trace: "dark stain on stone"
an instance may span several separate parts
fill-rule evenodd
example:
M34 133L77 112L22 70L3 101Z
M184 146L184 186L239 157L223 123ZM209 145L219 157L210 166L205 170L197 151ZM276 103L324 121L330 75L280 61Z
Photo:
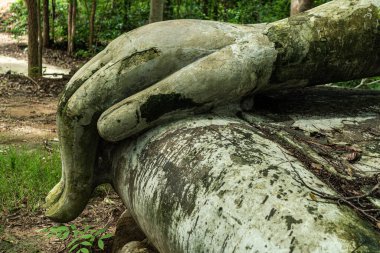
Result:
M154 47L143 51L136 52L129 56L121 60L121 64L119 70L119 74L124 70L130 68L140 65L142 63L147 62L161 55L161 51L157 48Z
M293 224L301 224L303 222L302 219L297 220L297 218L296 220L293 216L289 215L286 215L288 216L284 216L285 220L286 220L287 230L291 230Z
M242 196L241 195L240 199L235 199L234 203L236 204L237 208L241 208L243 200L244 200L244 197Z
M266 195L262 203L260 204L265 204L269 197L270 196Z
M270 170L276 170L277 168L277 166L270 165L269 167L259 172L265 177L267 177L269 173Z
M192 99L186 98L179 94L172 93L170 94L159 94L150 96L144 104L140 107L141 117L146 119L148 123L153 121L157 119L161 116L167 113L177 110L182 109L186 109L195 107L200 104L195 103Z
M312 206L307 206L307 211L311 214L315 214L317 210L317 208Z
M223 208L221 207L219 207L218 210L218 216L221 216L223 212Z
M137 121L137 123L140 123L140 116L138 110L137 111L136 109L135 114Z
M277 210L274 208L272 208L268 216L265 217L265 219L269 221L274 215L275 214Z

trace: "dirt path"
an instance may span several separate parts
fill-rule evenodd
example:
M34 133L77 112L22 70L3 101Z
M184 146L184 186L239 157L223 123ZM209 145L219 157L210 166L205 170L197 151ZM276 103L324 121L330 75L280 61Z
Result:
M44 78L32 81L25 77L13 75L16 73L25 75L27 72L27 52L25 49L27 45L25 36L15 39L10 34L4 33L0 33L0 144L7 144L23 142L40 142L44 140L56 140L55 113L58 99L57 97L68 79L56 80L48 79ZM61 51L48 49L44 55L44 62L52 64L46 64L45 73L60 73L68 76L70 71L69 66L75 69L82 65L84 61L67 57L65 53ZM9 0L2 3L3 9L7 6L6 2L13 2ZM56 66L50 65L55 64Z
M11 73L18 74L27 75L28 70L27 57L27 44L25 36L19 37L17 39L13 38L11 34L5 33L0 33L0 74ZM59 59L66 56L64 56L64 52L49 50L51 49L46 49L44 53L43 62L43 74L45 77L56 78L60 77L62 75L69 75L72 66L74 69L78 67L76 63L70 67L63 63L65 62ZM75 60L70 59L70 63ZM77 61L79 65L82 61Z
M11 98L6 98L0 97L0 144L7 144L27 142L41 142L45 140L57 140L55 121L55 117L57 98L52 98L48 97L42 98L19 96Z

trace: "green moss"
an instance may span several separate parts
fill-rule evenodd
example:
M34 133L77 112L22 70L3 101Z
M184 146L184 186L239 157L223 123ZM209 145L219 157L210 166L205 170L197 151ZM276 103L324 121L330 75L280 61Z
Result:
M316 16L310 13L303 14L275 23L268 29L267 36L275 45L278 55L275 65L275 69L271 77L271 83L282 83L292 79L307 80L309 85L316 84L320 84L333 81L342 81L349 80L361 77L365 72L367 75L376 74L376 66L373 65L377 60L378 53L368 54L368 50L378 51L378 44L379 36L377 31L378 29L378 9L374 6L354 9L351 12L343 9L337 13L326 10L326 17Z
M149 49L142 51L137 52L126 58L122 59L121 65L120 66L119 73L128 68L132 68L132 67L140 65L142 63L147 62L157 57L161 54L161 51L157 48L154 47Z
M332 234L335 234L339 237L344 240L353 242L353 249L355 249L355 252L367 252L365 253L379 252L380 246L380 234L376 231L373 228L369 223L363 220L358 217L350 210L344 213L346 214L342 218L337 227L335 223L333 224L326 224L325 226L326 230ZM340 207L343 209L350 209L347 207Z
M303 220L302 222L302 219L298 219L298 220L293 217L294 216L288 215L284 217L285 221L286 221L287 229L290 230L292 229L292 225L295 224L302 224Z

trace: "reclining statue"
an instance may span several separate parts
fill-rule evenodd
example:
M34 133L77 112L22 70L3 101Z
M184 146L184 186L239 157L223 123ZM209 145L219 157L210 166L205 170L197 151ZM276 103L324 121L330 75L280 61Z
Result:
M182 173L174 172L183 167L172 162L169 157L163 157L161 163L152 162L152 157L158 159L157 150L146 141L151 138L166 136L165 143L156 144L163 150L168 145L176 146L167 135L176 140L176 131L187 136L191 135L191 123L196 127L205 126L225 137L219 139L214 136L217 146L229 141L246 152L257 152L244 145L255 145L252 135L258 140L257 144L263 149L267 143L251 130L243 130L247 127L235 116L253 108L253 94L271 91L285 91L289 88L295 88L380 75L380 33L379 28L380 0L336 0L293 17L268 24L241 25L210 21L190 20L176 20L150 24L127 33L116 39L78 71L66 86L59 103L57 119L62 160L62 179L47 196L47 216L56 221L65 222L75 219L85 207L94 188L103 182L112 182L145 233L159 220L149 209L137 214L134 203L139 201L132 196L142 196L131 184L129 176L135 166L147 169L150 165L142 161L140 155L145 154L144 160L171 170L172 179L161 179L155 175L147 174L133 180L148 180L143 176L149 176L155 180L143 186L152 190L144 194L153 194L155 187L169 180L168 187L177 188L185 194L182 198L194 198L193 187L185 178L180 183ZM209 241L209 248L196 248L193 240L190 246L182 241L186 237L174 239L166 227L158 236L160 225L148 236L161 252L217 252L213 245L224 245L225 252L235 252L233 247L226 242L231 238L243 238L236 234L225 234L215 220L206 221L207 211L203 210L197 213L204 215L201 227L204 234L217 229L218 239ZM247 248L235 247L236 252L250 251L267 248L268 252L281 250L273 245L235 242L235 246L248 244ZM182 224L183 229L189 234L200 219L195 218ZM311 248L312 243L308 245L294 244L294 238L289 251ZM254 237L260 235L246 223L245 232L235 229L240 233L247 233ZM190 138L200 145L206 145L200 132ZM288 231L301 221L289 215ZM363 227L356 228L370 238L373 231ZM220 118L210 119L194 115L212 113ZM243 164L245 154L238 154L233 162ZM224 206L232 203L224 203L217 207L221 218L224 214ZM160 126L183 118L188 118L177 125ZM229 139L223 129L226 125L235 127L227 132L231 135ZM194 178L206 182L201 170ZM336 248L327 245L324 249L339 249L338 239L334 240ZM378 246L379 241L372 240L368 250ZM230 223L236 222L233 213L228 213ZM278 209L274 208L267 217L268 222ZM305 228L305 232L312 233L312 222ZM184 207L190 216L195 207ZM143 132L158 126L143 137L139 137ZM152 156L144 149L144 145L151 147ZM270 156L256 157L258 163L264 158L270 160ZM249 159L250 169L255 167L254 159ZM187 240L199 239L203 235L197 234ZM175 216L175 210L163 210ZM212 198L196 205L206 205ZM145 220L141 218L142 213L150 217ZM182 163L195 161L183 158ZM170 195L162 194L170 199L166 202L171 204ZM270 168L272 161L264 161ZM192 145L188 138L185 145ZM225 236L225 241L220 241L221 236ZM245 212L237 216L249 215ZM303 235L298 229L298 237ZM239 166L242 172L248 172ZM149 196L157 199L161 196ZM211 166L218 166L216 161ZM280 240L277 236L272 240ZM211 178L218 177L210 174Z

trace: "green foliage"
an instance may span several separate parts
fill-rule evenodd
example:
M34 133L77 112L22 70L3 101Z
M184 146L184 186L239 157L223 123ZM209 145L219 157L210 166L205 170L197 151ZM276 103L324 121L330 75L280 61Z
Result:
M362 89L367 89L380 90L380 77L372 77L374 78L362 79L358 80L354 80L343 82L335 83L334 85L347 88L354 88L356 87Z
M91 9L91 0L78 0L77 22L77 29L75 41L76 51L75 55L78 57L88 58L105 47L109 42L123 33L141 26L147 24L149 15L149 1L145 0L115 0L111 1L103 0L97 0L97 7L95 23L95 43L93 48L88 48L87 44L89 33L89 20ZM290 0L273 0L269 1L263 0L184 0L178 1L170 0L166 0L165 4L164 17L165 20L174 19L198 19L215 20L234 23L247 24L270 22L288 17L290 10ZM25 5L23 0L19 0L11 6L12 15L7 22L8 26L15 35L20 35L26 33L27 14ZM68 0L56 0L55 38L55 42L65 42L67 38L67 20ZM337 85L345 87L357 87L361 80L339 83ZM375 83L368 85L364 85L363 88L379 89L379 83ZM330 0L314 0L314 7L327 2ZM59 44L65 47L67 43Z
M104 250L105 246L105 241L113 236L110 234L106 233L106 228L96 229L90 226L86 226L83 230L78 229L75 225L70 225L68 226L62 225L60 226L56 226L42 230L42 232L46 233L49 238L54 237L58 239L64 243L65 247L68 252L85 253L91 252L93 250L97 249Z
M4 27L6 32L11 32L16 36L20 36L25 34L27 30L27 9L24 1L20 0L17 1L11 5L10 12L9 16L5 19L1 21L0 27Z
M44 203L44 199L51 188L59 181L61 169L61 163L58 148L54 148L52 152L41 148L27 149L27 147L9 147L5 148L0 146L0 212L6 210L10 211L14 209L22 207L30 211L35 211Z
M128 31L147 24L149 15L149 1L145 0L115 0L111 1L103 0L97 0L97 6L95 22L95 43L94 48L87 48L89 32L89 21L91 10L91 0L78 0L78 6L76 22L76 34L75 43L77 50L82 50L77 56L89 56L84 51L96 52L102 49L110 41L117 37L121 34ZM269 22L288 17L290 6L290 1L278 0L267 1L261 0L184 0L178 1L170 0L166 0L164 15L164 20L175 19L203 19L246 24ZM56 18L54 23L55 31L55 42L65 42L67 39L67 24L68 0L56 0ZM12 17L7 21L10 25L12 34L20 35L26 33L27 13L26 8L23 0L18 0L12 7ZM315 6L327 2L327 0L317 0ZM52 15L49 20L52 24Z

